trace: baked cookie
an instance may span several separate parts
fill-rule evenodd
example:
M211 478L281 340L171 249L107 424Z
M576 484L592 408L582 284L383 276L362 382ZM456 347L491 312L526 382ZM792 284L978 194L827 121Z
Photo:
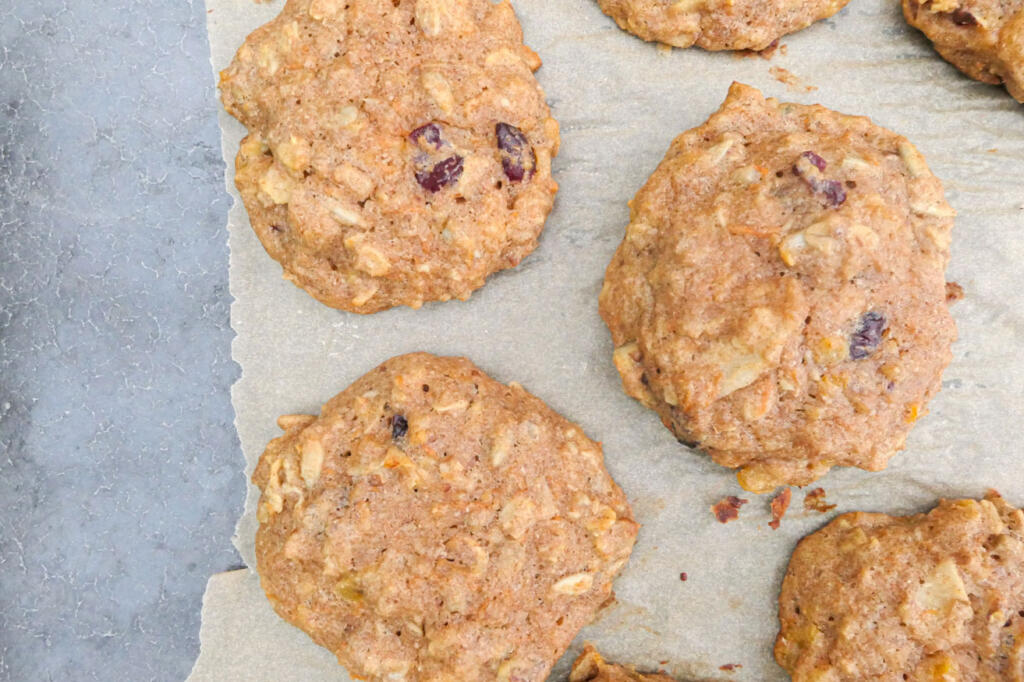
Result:
M906 517L861 513L844 514L800 542L792 556L779 599L781 628L775 647L775 658L796 682L819 680L860 682L865 680L927 682L958 680L981 682L1021 682L1024 678L1024 514L991 492L984 500L943 501L929 513Z
M930 39L941 56L972 78L990 84L1004 84L1015 99L1024 103L1024 0L902 0L903 12L909 24L920 30Z
M724 104L705 124L676 137L662 163L631 203L631 223L606 273L599 308L617 346L613 357L627 393L655 411L683 443L706 450L718 464L741 469L738 480L748 491L766 492L781 484L806 485L837 464L880 470L898 449L940 385L940 375L950 360L955 327L947 306L944 276L954 212L943 198L943 189L911 142L860 117L846 116L819 106L780 103L745 85L734 83Z
M605 662L601 655L590 645L586 645L583 651L574 663L569 676L569 682L675 682L672 677L659 673L640 673L630 668Z
M269 443L252 478L261 491L256 551L262 586L278 614L337 655L340 663L361 680L541 682L578 631L612 596L612 580L628 559L638 529L624 495L605 470L600 446L517 384L501 385L465 359L416 354L393 358L356 381L324 406L319 417L292 414L278 421L285 434Z
M621 28L643 39L682 48L696 45L707 50L762 50L782 36L800 30L819 20L832 16L843 8L850 0L597 0L602 10L616 21Z
M558 186L551 178L551 159L557 152L560 134L532 72L541 66L539 56L523 45L521 28L508 1L472 0L289 0L279 16L250 35L220 79L224 107L250 130L236 158L236 182L256 234L289 279L329 306L367 314L397 305L419 306L426 301L466 298L494 272L517 265L535 247Z

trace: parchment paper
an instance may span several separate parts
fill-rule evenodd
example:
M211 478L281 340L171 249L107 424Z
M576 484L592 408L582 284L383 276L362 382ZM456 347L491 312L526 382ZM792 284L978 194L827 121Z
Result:
M251 230L232 183L234 157L243 127L221 111L228 190L237 200L229 216L234 357L244 370L232 393L248 475L283 413L310 411L391 355L418 350L467 356L500 381L517 381L603 442L608 468L626 492L643 527L632 559L616 584L617 602L582 632L551 678L560 680L585 639L614 659L681 675L765 681L786 679L770 656L777 625L775 599L790 554L797 540L842 511L861 510L903 514L929 510L941 497L978 496L995 486L1015 505L1024 505L1024 231L1024 110L1001 89L972 82L940 59L922 36L905 25L895 0L855 0L838 16L783 39L784 48L770 60L690 49L666 53L619 30L591 0L514 0L528 42L545 61L538 75L562 129L562 148L554 168L561 190L537 251L515 269L495 276L469 300L360 316L329 309L281 278L281 268L266 255ZM961 333L941 391L911 435L906 449L881 473L837 469L820 482L838 508L828 515L802 511L803 491L794 490L793 506L777 532L767 527L769 499L740 492L732 472L679 445L654 414L624 395L611 360L612 342L596 311L604 269L625 231L628 201L660 161L674 135L701 123L720 105L732 80L746 82L784 100L822 104L843 112L869 115L876 122L908 136L923 152L958 212L949 278L962 283L967 297L953 309ZM334 658L274 615L254 576L246 570L212 577L204 600L201 651L191 680L348 680ZM283 3L255 4L249 0L206 0L214 70L224 69L248 32L276 14ZM751 499L738 521L721 526L708 507L728 493ZM254 490L252 486L234 544L253 566ZM780 66L817 91L781 84L770 70ZM730 675L718 667L730 663L743 665Z

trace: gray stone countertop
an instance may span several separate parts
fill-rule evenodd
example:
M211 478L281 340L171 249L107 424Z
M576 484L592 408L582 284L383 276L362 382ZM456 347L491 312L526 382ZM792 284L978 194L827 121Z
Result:
M61 0L0 0L0 335L0 680L182 680L197 654L201 599L207 576L240 563L229 541L245 492L229 390L239 371L231 360L225 223L228 204L219 149L214 82L209 64L203 0L161 2Z

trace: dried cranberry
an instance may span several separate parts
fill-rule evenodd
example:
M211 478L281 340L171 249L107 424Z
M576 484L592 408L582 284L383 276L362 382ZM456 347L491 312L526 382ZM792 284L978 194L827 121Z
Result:
M408 430L408 423L406 418L401 415L394 415L392 422L392 436L393 440L397 441L404 437Z
M793 167L793 172L798 176L815 192L823 196L831 207L837 207L843 204L847 197L846 191L840 181L824 179L821 175L827 167L827 163L822 157L811 151L804 151Z
M877 348L881 341L883 332L886 327L887 321L883 314L870 310L861 317L858 327L851 337L849 352L852 359L857 360L867 357Z
M429 123L412 131L409 135L410 140L422 148L431 148L435 150L439 150L443 144L440 127L434 123Z
M500 151L503 169L510 182L518 182L529 179L533 174L536 164L536 155L523 132L516 127L506 123L497 123L496 128L497 144Z
M812 151L806 151L801 154L801 156L809 161L822 172L826 171L827 162L821 157Z
M847 196L845 190L840 182L833 180L826 180L822 181L815 181L810 184L815 191L824 195L832 207L837 207L841 205L845 202Z
M970 12L962 8L958 8L951 13L951 18L954 24L961 26L975 26L979 24L975 16Z
M427 191L435 193L447 186L457 182L463 171L463 157L456 155L439 162L429 169L416 169L415 174L417 182Z

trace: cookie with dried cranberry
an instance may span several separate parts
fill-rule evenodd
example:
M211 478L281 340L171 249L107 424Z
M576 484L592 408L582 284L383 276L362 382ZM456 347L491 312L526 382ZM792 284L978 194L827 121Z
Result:
M972 78L990 84L1003 84L1016 100L1024 103L1024 0L902 0L903 14L909 24L920 30L930 39L941 56Z
M739 482L749 491L766 492L781 484L806 485L838 464L879 471L898 449L938 388L942 371L950 360L955 328L946 300L945 277L954 212L944 199L942 187L912 143L862 117L847 116L819 106L780 103L747 86L734 83L724 104L706 123L677 137L662 162L631 203L631 221L606 273L599 307L615 343L614 359L627 393L657 412L681 442L707 451L716 462L739 470Z
M472 0L289 0L279 16L250 35L220 79L223 105L250 130L236 158L236 183L255 231L269 254L283 266L284 276L329 306L368 314L397 305L420 307L424 302L468 297L494 272L515 266L534 249L558 188L551 176L551 159L558 151L559 133L534 74L541 59L523 44L521 28L508 1Z
M640 673L632 668L606 662L593 646L586 645L583 651L573 664L569 677L569 682L675 682L673 678L661 673Z
M842 515L799 543L790 561L779 599L780 630L775 647L775 658L796 682L831 680L835 682L971 680L979 682L1024 681L1024 514L992 491L984 500L943 501L929 513L906 517L861 512Z
M645 40L682 48L697 46L707 50L763 50L784 35L803 29L817 21L834 15L844 7L849 0L598 0L602 10L616 21L621 28Z
M319 416L291 415L278 420L285 433L266 447L252 478L261 491L256 551L262 586L279 615L334 653L354 677L365 680L542 682L581 627L589 623L612 595L612 580L629 558L638 528L625 497L604 468L601 446L516 383L503 386L466 360L418 353L391 358L325 404Z

